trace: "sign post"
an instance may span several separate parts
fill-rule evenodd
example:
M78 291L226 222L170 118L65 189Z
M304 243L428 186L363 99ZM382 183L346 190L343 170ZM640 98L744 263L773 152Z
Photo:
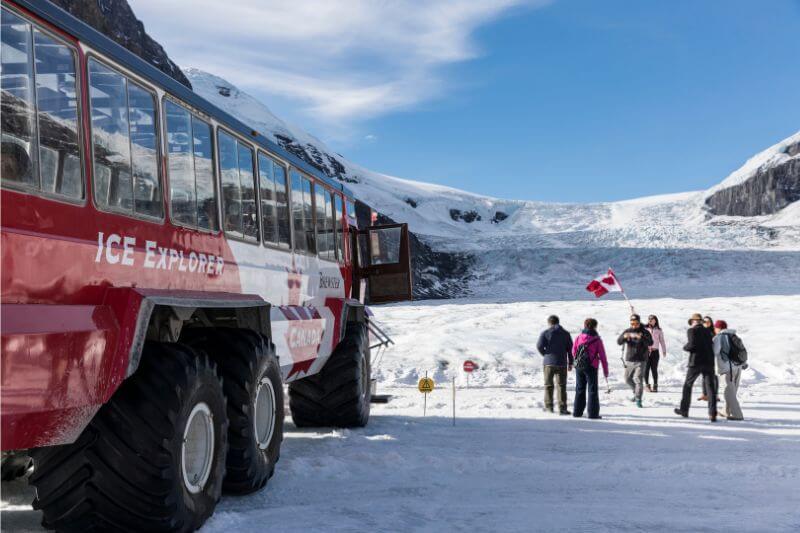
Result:
M423 416L426 416L427 398L427 394L433 391L435 385L433 379L428 378L426 370L425 377L419 380L418 387L419 391L424 394L424 399Z
M470 378L471 373L477 369L478 369L478 365L471 360L466 360L463 364L463 369L466 374L467 372L467 388L469 388L469 384Z
M455 375L452 379L452 384L453 406L453 426L455 426L456 408L456 394L455 379Z

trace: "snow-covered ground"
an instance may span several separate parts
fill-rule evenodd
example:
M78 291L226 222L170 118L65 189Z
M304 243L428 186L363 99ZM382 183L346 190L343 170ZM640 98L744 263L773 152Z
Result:
M513 301L461 300L380 307L376 312L397 344L375 365L381 391L395 396L388 405L375 405L369 427L362 430L296 430L288 419L281 460L267 490L247 497L226 497L203 531L421 531L446 530L493 531L797 531L800 526L797 493L800 482L800 373L795 352L800 343L800 297L793 295L726 298L634 300L638 312L659 314L665 330L669 355L661 363L660 393L645 395L644 409L633 408L622 380L622 367L613 338L626 325L628 310L621 300ZM586 316L597 318L610 355L612 392L601 394L601 421L578 420L542 413L541 361L533 351L535 339L549 313L559 313L563 325L575 333ZM736 327L747 345L752 367L744 373L741 399L746 421L709 423L703 405L693 405L690 420L678 418L671 411L677 403L686 360L682 350L687 317L693 312L708 313ZM3 483L2 524L4 530L38 531L39 516L29 506L33 493L21 482ZM426 371L438 384L429 398L424 418L422 397L414 385ZM468 390L461 364L468 357L480 364ZM451 378L456 377L457 421L453 427ZM575 381L569 376L570 400Z

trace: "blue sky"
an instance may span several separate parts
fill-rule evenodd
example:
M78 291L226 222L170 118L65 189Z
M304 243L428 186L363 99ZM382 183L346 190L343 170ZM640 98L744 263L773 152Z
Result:
M131 4L150 32L182 67L195 66L220 75L266 102L276 114L321 137L346 157L372 169L401 177L439 183L498 197L555 201L611 200L706 188L719 181L755 153L800 130L800 1L690 0L576 0L532 1L512 0L382 3L356 0L285 2L244 1L226 3L225 12L215 13L219 2L196 0L185 30L177 27L168 10L181 10L181 0L169 8L152 0L133 0ZM219 24L222 16L231 21L229 27Z

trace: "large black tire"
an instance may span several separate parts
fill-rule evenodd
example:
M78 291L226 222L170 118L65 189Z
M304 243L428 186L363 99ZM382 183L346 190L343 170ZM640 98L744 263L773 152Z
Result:
M224 491L239 494L251 493L262 488L272 476L280 454L280 449L283 438L284 406L282 381L279 364L272 345L266 338L251 330L226 328L199 328L185 330L182 341L201 349L215 360L219 373L223 379L223 387L227 400L227 411L229 422L228 449L226 474L223 487ZM271 433L263 424L257 425L255 419L258 390L263 394L271 393L271 406L274 412Z
M368 333L365 324L352 322L347 325L344 339L340 342L325 365L319 373L293 382L289 385L290 410L296 427L365 427L369 421L371 393L370 380L370 359Z
M31 458L27 453L15 452L3 452L2 461L0 468L1 473L0 478L3 481L11 481L24 476L27 472L31 464Z
M212 515L221 494L227 448L227 416L222 384L212 361L206 356L185 345L148 342L144 347L141 363L136 373L124 382L111 399L99 411L74 444L33 450L34 470L29 482L37 488L34 508L43 511L43 526L61 531L195 531ZM208 454L208 469L200 468L201 472L208 472L207 480L198 482L196 492L192 491L183 473L185 464L182 450L190 414L205 413L201 417L213 431L213 452ZM193 461L188 452L186 461Z

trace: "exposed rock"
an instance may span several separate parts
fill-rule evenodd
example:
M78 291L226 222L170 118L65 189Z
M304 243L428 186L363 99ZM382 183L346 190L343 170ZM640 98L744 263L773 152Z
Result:
M783 152L791 158L779 164L770 167L760 168L748 179L739 184L716 191L706 199L706 204L713 215L744 216L755 216L775 213L793 202L800 200L800 156L800 141L787 146Z
M170 60L162 46L150 37L145 31L143 23L137 19L133 11L125 0L50 0L55 4L107 36L187 87L191 88L190 82L176 64Z
M449 211L450 216L452 220L457 221L461 220L467 223L471 223L475 221L481 221L482 219L481 215L476 212L472 210L464 212L458 209L452 209L452 207Z
M502 221L507 219L509 215L504 212L500 211L496 211L495 214L491 220L492 223L498 223Z
M406 197L404 200L405 202L413 208L417 208L418 204L418 202L412 198Z

